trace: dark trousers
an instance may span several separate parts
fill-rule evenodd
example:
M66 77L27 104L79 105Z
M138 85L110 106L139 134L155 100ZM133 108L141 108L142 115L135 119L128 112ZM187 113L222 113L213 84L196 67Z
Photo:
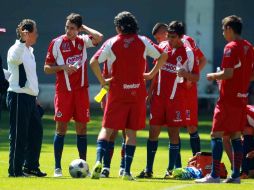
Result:
M0 91L0 121L1 123L1 118L2 114L1 116L2 106L2 95Z
M39 167L39 158L40 156L43 132L40 114L37 108L36 103L36 97L27 94L11 92L7 92L7 106L9 110L10 116L10 121L9 119L10 127L9 138L10 142L9 163L9 167L8 171L10 176L18 176L22 174L22 170L23 166L29 169L35 169Z

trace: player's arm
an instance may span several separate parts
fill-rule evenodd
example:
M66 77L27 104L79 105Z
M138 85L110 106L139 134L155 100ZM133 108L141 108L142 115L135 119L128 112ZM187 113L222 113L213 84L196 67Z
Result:
M207 80L211 81L214 80L227 80L232 78L234 73L234 69L238 63L237 51L233 45L229 44L227 45L226 45L224 49L224 53L222 61L222 65L220 66L224 69L223 70L215 73L208 73L207 76Z
M166 61L168 57L168 54L166 53L162 53L158 59L157 62L150 72L142 74L144 75L144 79L149 80L153 79L156 74L158 73L159 69L163 66Z
M199 79L199 74L195 74L195 73L188 72L184 69L179 69L178 73L177 71L177 76L179 77L183 77L187 79L189 81L193 82L197 82Z
M74 66L70 64L66 65L61 65L59 66L54 63L51 63L45 62L44 68L44 72L47 74L54 74L60 71L66 71L69 75L77 71L77 68Z
M97 60L95 57L92 57L91 61L90 62L91 69L100 83L103 88L107 83L102 74L101 71L99 64L98 58Z
M111 46L109 45L110 41L111 40L107 40L102 46L94 55L91 59L90 61L90 65L91 69L100 83L102 87L109 84L109 82L113 79L111 78L105 80L101 71L99 64L104 62L107 61L111 54Z
M183 68L182 68L177 71L177 75L178 77L182 77L186 79L188 81L193 82L197 82L199 79L199 70L196 60L194 56L194 54L192 50L188 50L187 53L186 51L188 59L187 64L189 72L187 71Z
M207 62L207 60L205 56L203 56L199 58L199 70L202 71L205 66Z
M81 31L86 33L92 36L92 43L95 45L99 44L102 40L103 38L103 34L102 34L99 32L83 24L81 28Z
M232 68L224 68L222 71L214 73L208 73L207 76L207 80L211 81L214 80L227 80L232 78L234 73L234 69Z
M148 90L147 95L148 93L146 100L147 103L150 103L152 95L154 90L156 78L154 77L151 82L149 87Z

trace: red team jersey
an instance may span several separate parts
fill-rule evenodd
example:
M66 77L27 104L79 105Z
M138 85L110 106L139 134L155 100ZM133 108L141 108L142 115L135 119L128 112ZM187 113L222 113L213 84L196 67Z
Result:
M47 54L46 61L48 64L55 65L53 64L59 65L74 64L78 62L78 71L70 75L63 71L57 72L56 77L56 92L63 91L69 91L81 88L82 87L88 87L87 70L87 63L86 65L87 58L87 54L86 49L90 47L94 47L91 38L87 35L83 35L76 37L75 41L69 40L65 34L55 39L50 43Z
M117 129L122 129L129 128L135 130L141 129L145 127L145 102L146 92L145 83L143 75L146 69L146 56L149 56L155 59L159 58L162 51L154 46L148 38L134 34L128 35L122 35L120 34L106 41L100 49L96 53L93 57L101 63L107 62L108 71L113 78L111 82L103 120L103 127Z
M226 80L221 80L220 95L219 99L215 108L214 115L213 131L223 131L226 133L230 133L240 131L242 131L245 125L246 121L246 110L247 98L248 94L247 92L250 82L250 78L253 71L253 67L254 57L252 46L248 41L244 40L235 40L227 44L224 49L224 53L221 67L224 69L229 68L234 68L233 78Z
M184 82L180 82L180 78L176 74L177 67L183 68L188 72L193 67L194 61L194 55L192 50L188 47L183 46L176 49L169 48L168 56L169 56L167 61L162 68L156 79L155 84L153 95L151 102L151 108L150 125L165 125L170 127L179 126L183 126L185 122L185 101L184 91L180 87Z
M186 85L187 90L186 91L186 125L189 126L197 126L198 124L198 107L197 82L187 82ZM202 51L200 50L196 44L196 43L193 38L189 37L191 36L184 35L182 39L184 46L191 48L193 50L195 58L195 61L192 69L190 72L194 74L199 74L199 59L203 57L204 57L204 55Z
M94 46L90 37L86 35L77 36L74 41L69 40L65 34L51 41L48 50L46 60L46 64L53 65L58 65L56 66L71 64L78 68L77 72L68 75L66 71L60 71L56 73L56 91L54 105L55 103L55 121L68 122L72 118L78 122L85 122L89 121L89 98L88 93L87 64L87 55L86 48L92 47Z

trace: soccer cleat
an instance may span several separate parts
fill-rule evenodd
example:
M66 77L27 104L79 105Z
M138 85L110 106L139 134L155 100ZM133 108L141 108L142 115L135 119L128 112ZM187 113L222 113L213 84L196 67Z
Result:
M56 168L54 172L54 177L62 177L63 176L62 171L62 169L60 168Z
M152 178L153 176L153 172L149 172L145 170L147 169L143 170L137 177L138 178Z
M22 172L22 173L14 175L10 174L7 176L12 178L13 177L17 178L15 177L29 177L29 175L26 175L26 174Z
M195 180L196 183L220 183L220 177L214 178L209 174L207 174L204 178L198 179Z
M119 177L122 177L124 173L125 169L124 168L120 168L119 171Z
M122 177L123 180L132 181L136 179L130 174L125 172L124 172L124 173Z
M102 165L100 161L97 161L94 166L91 174L91 179L99 179L101 174L102 166Z
M164 179L173 179L172 171L171 170L167 170L165 174Z
M102 178L109 178L110 170L109 168L103 168L101 173L100 176Z
M33 170L29 170L29 169L24 167L23 172L25 175L29 176L44 177L48 175L44 172L43 172L38 168Z
M233 183L240 184L240 177L234 178L230 177L226 179L222 182L225 183Z

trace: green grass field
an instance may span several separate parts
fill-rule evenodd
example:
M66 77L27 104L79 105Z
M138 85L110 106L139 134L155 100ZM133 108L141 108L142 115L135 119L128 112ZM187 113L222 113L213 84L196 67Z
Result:
M65 144L62 161L63 171L64 178L52 178L54 168L53 147L53 138L55 125L54 123L52 114L45 114L43 119L44 133L44 138L40 161L42 170L47 172L48 176L44 178L37 178L33 177L27 178L8 178L7 170L8 166L8 152L9 148L8 133L8 115L5 111L2 116L2 120L0 124L0 190L5 190L9 189L14 190L28 190L32 189L41 190L52 190L56 189L67 190L73 190L77 189L92 190L133 190L140 189L147 190L154 189L158 190L197 189L213 190L217 188L221 190L228 189L237 188L237 190L254 190L254 179L242 180L242 185L228 184L208 184L204 185L196 184L192 181L166 180L162 179L165 173L166 168L168 164L168 141L167 132L164 130L161 134L157 153L154 166L154 179L147 180L125 181L118 177L118 173L120 161L121 133L117 139L115 151L112 162L110 178L107 179L93 180L89 178L81 179L72 179L69 174L68 169L69 163L74 159L78 158L78 153L76 147L76 138L73 123L70 123L68 133L65 139ZM99 111L92 111L92 117L88 127L88 163L91 169L95 161L96 149L96 139L101 126L102 113ZM146 142L148 134L148 127L146 129L138 133L138 143L132 167L132 172L134 176L138 175L141 170L145 168L146 160ZM211 117L207 116L202 116L199 125L199 129L201 140L202 151L210 151L210 137ZM182 152L181 150L183 166L186 165L191 153L189 142L189 136L186 132L186 130L182 130L181 134L182 144ZM223 159L229 171L230 165L225 153Z

